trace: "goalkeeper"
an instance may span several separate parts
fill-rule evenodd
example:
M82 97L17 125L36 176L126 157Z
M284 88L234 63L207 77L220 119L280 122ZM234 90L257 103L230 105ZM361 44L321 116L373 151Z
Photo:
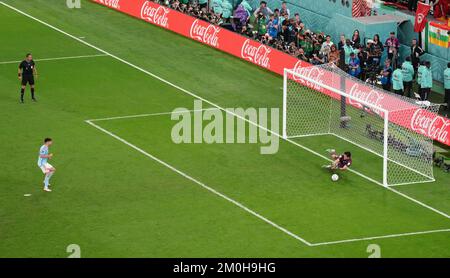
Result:
M352 163L351 152L347 151L340 155L338 155L334 149L329 149L326 151L328 151L331 157L332 161L330 165L325 165L322 167L327 168L333 170L340 170L344 171L348 169L351 165Z

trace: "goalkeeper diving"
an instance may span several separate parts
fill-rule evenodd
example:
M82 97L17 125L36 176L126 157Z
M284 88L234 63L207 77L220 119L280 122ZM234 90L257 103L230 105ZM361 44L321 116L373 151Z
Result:
M328 154L329 153L332 160L331 164L322 166L323 168L327 168L333 170L339 170L344 171L348 169L351 165L352 163L351 152L347 151L340 155L338 155L334 149L327 149Z

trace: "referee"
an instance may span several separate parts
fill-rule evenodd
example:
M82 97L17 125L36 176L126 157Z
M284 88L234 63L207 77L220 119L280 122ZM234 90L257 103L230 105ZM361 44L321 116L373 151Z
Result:
M19 66L18 71L18 77L20 81L21 79L21 91L20 102L24 104L24 95L25 89L27 84L29 84L31 89L31 94L32 100L36 102L36 99L34 94L35 90L35 88L34 83L35 85L34 76L38 77L37 76L37 72L35 64L33 60L32 55L30 52L28 55L27 53L25 60L22 61Z

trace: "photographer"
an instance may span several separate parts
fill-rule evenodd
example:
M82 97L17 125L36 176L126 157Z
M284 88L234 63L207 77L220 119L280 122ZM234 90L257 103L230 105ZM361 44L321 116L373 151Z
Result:
M299 54L298 54L297 58L304 61L309 62L308 56L307 58L304 51L301 47L298 51Z
M266 38L269 40L277 39L278 35L278 27L279 29L278 22L278 18L274 18L276 17L274 15L270 15L269 21L267 25L267 29Z
M261 13L267 20L269 16L269 15L273 14L272 10L271 9L267 7L267 5L266 1L261 1L260 3L260 7L255 10L254 15L254 16L258 18L260 15Z
M260 13L258 13L256 18L255 21L255 26L257 31L258 37L259 38L260 38L266 35L267 31L267 24L268 20L267 19L261 11Z

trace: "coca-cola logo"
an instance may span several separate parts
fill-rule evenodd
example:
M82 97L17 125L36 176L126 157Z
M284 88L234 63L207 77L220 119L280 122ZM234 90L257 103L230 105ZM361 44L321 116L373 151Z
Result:
M446 119L445 118L429 112L423 109L417 109L414 113L411 119L411 129L419 133L441 142L446 143L448 136L448 130L450 126L450 120Z
M364 108L362 107L365 106L356 100L360 100L372 105L371 110L372 111L380 115L382 115L382 111L372 108L374 107L378 107L382 108L382 102L385 97L384 93L375 90L370 88L364 87L360 88L360 84L354 83L351 88L349 92L350 97L351 96L355 98L349 98L349 103L356 107L360 108Z
M145 1L141 9L141 18L154 24L167 28L169 27L168 21L168 17L167 16L170 10L169 9L162 6L158 6L157 8L152 7L151 3L149 1Z
M325 73L324 69L317 67L312 66L309 64L304 67L300 59L294 66L293 70L297 75L293 75L293 80L297 81L302 84L306 86L322 92L324 91L322 84L324 84L324 77ZM309 78L307 80L301 77Z
M270 68L270 59L269 54L271 53L272 49L262 44L257 43L257 45L252 45L252 40L248 39L243 43L241 50L241 57L263 67L268 68Z
M106 6L117 9L120 9L120 0L97 0L101 3Z
M206 23L198 19L196 19L191 26L190 31L190 37L199 41L217 48L218 46L219 48L219 40L218 33L220 32L220 28L211 24ZM208 26L203 26L202 24L206 24Z

